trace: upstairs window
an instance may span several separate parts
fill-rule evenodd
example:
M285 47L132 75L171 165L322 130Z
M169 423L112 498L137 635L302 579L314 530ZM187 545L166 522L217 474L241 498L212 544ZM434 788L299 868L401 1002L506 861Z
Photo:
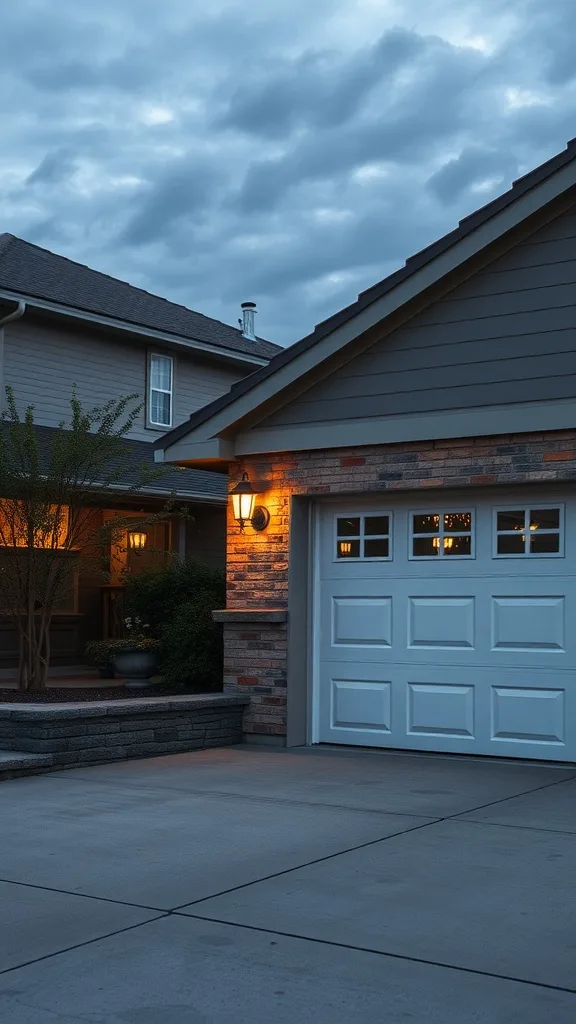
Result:
M168 428L172 426L173 386L173 358L169 356L151 353L149 359L149 383L148 418L150 425Z

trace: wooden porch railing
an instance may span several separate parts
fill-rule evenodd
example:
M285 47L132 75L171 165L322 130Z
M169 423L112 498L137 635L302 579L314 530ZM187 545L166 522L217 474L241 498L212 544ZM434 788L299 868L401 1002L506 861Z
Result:
M124 587L117 585L108 585L101 588L102 600L102 621L103 639L122 637L123 633L123 603Z

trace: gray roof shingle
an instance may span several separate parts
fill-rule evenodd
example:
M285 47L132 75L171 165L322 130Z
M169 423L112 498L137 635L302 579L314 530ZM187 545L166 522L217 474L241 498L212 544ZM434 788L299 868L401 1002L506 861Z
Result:
M148 485L138 490L141 495L159 493L167 498L172 492L182 498L204 497L211 499L227 499L227 478L223 474L187 468L170 470L166 472L163 466L154 463L154 451L151 443L126 438L123 442L124 451L121 460L122 482L129 486L134 485L141 477L143 465L161 471L160 475ZM47 466L49 460L52 443L57 428L39 425L34 425L41 459Z
M0 234L0 287L14 293L54 302L71 308L109 317L124 322L173 334L177 337L209 344L232 353L236 352L271 359L281 347L262 339L251 341L243 337L239 329L223 323L42 248L8 233Z

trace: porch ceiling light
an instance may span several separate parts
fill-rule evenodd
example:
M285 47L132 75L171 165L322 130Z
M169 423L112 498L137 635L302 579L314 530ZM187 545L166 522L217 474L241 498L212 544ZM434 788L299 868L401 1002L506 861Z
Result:
M264 506L256 506L256 492L249 480L248 475L245 471L241 480L230 492L234 517L242 532L248 523L257 531L264 531L270 520L270 514Z
M143 531L136 531L128 531L128 541L130 550L139 555L145 548L147 541L147 534Z

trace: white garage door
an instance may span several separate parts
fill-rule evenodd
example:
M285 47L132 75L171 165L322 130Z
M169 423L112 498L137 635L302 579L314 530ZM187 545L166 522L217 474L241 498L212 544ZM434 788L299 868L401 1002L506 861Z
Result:
M451 498L369 499L319 507L315 621L321 621L315 652L315 739L320 742L576 761L576 500L561 501L541 492L499 494L488 499L468 493Z

